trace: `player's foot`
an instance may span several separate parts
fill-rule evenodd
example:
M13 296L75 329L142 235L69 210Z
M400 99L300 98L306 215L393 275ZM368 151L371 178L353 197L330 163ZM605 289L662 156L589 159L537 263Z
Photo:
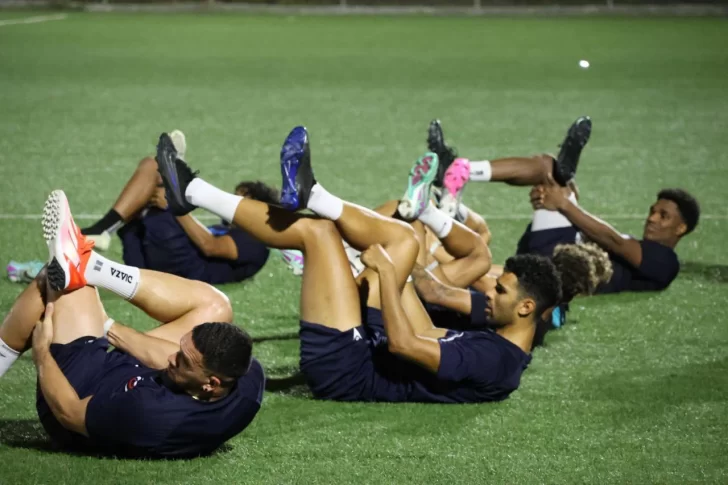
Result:
M417 160L410 171L407 189L398 206L398 213L406 220L414 220L421 214L430 202L431 191L431 187L437 175L438 169L438 156L434 153L428 152Z
M15 283L28 283L34 280L37 275L45 265L45 262L35 260L34 261L24 262L10 261L6 268L9 280Z
M589 139L592 127L591 119L587 116L582 116L575 121L569 129L565 138L560 147L560 151L554 163L553 170L553 179L562 186L566 186L568 182L574 178L577 168L581 152L587 143Z
M195 207L186 200L185 193L186 189L189 184L196 176L185 162L178 157L178 153L172 140L168 134L162 133L159 139L156 158L159 172L162 178L169 208L174 215L181 216L191 212Z
M65 290L70 291L84 287L86 283L84 274L93 246L93 242L87 240L81 233L73 219L65 193L61 190L55 190L49 196L45 204L42 219L43 233L49 249L49 262L47 272L48 283L53 290L59 291Z
M440 120L432 120L428 130L427 146L429 151L438 155L439 163L439 167L438 172L433 184L436 188L442 188L444 183L445 172L457 157L457 150L448 146L445 142Z
M280 203L283 208L293 211L306 209L311 190L316 182L311 165L308 133L305 127L297 125L289 134L285 140L281 149L280 160L282 180Z
M186 138L184 134L181 130L174 130L169 133L169 135L177 152L177 157L183 160L185 159L187 146L186 143Z
M110 234L106 231L104 231L100 234L86 234L87 239L94 242L95 249L102 251L107 251L110 246L112 238Z
M450 166L445 173L443 192L438 202L438 208L452 217L456 216L462 197L462 195L470 176L470 165L469 160L462 158L457 158Z
M301 251L295 250L286 249L284 250L278 250L282 258L294 275L298 276L302 275L304 266L304 259L303 255Z

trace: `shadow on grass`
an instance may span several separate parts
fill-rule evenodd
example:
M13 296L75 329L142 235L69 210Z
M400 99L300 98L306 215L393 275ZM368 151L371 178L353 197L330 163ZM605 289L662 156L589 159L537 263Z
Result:
M708 282L719 283L728 283L728 265L724 265L690 261L682 263L681 268L681 275L689 276L695 279L701 279Z
M297 368L285 367L287 368L279 368L271 369L267 372L272 375L284 375L289 374L285 377L272 377L267 379L265 390L268 392L272 392L298 397L310 398L311 394L308 388L305 377Z
M31 449L47 453L59 453L78 456L93 457L101 459L110 457L110 455L90 450L68 450L53 442L46 433L42 425L38 420L24 419L0 419L0 444L13 448ZM233 447L226 443L207 456L216 456L230 452ZM152 460L156 461L171 460L167 458L128 457L114 457L115 459L142 460L147 461Z
M300 337L297 332L290 333L276 335L272 335L252 338L254 343L259 343L273 341L296 340Z

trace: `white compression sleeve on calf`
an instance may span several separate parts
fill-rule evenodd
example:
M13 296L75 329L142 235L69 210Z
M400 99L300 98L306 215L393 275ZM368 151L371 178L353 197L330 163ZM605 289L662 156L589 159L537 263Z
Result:
M12 365L19 357L20 353L11 348L0 338L0 377L2 377Z
M557 211L551 211L543 209L536 209L533 214L531 229L531 232L541 231L550 229L563 228L572 226L571 222L564 216ZM576 205L577 203L575 194L571 193L569 196L569 200Z
M132 299L136 293L140 283L140 269L112 261L92 251L91 255L87 264L84 275L89 285L109 290L127 300Z
M441 239L447 237L452 228L453 220L449 215L438 209L430 202L425 209L420 215L418 219L433 231L437 237Z
M206 210L220 217L229 222L232 222L238 205L243 197L226 192L218 188L199 178L195 178L190 182L185 191L185 197L189 203Z
M472 181L481 182L490 181L492 174L491 162L486 160L484 161L470 161L470 180Z
M312 187L307 206L308 209L321 216L336 222L343 213L343 201L339 198L331 194L320 185L317 183Z

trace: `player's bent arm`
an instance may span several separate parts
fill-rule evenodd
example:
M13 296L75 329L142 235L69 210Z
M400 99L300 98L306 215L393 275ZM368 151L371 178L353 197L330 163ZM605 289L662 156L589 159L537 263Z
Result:
M401 302L401 294L398 288L393 264L379 271L381 307L385 330L388 341L388 350L392 353L398 355L419 365L433 373L437 373L440 363L440 347L438 341L432 338L417 335L409 321Z
M155 369L163 369L167 367L169 356L178 352L180 348L179 344L175 344L169 341L144 334L124 325L114 322L109 329L107 336L110 343L115 347L134 357L146 366Z
M559 211L589 239L597 244L604 249L620 256L634 266L640 267L642 259L642 249L640 243L633 239L626 239L610 225L585 211L570 201L566 200Z
M81 400L78 395L55 361L49 350L45 350L35 351L34 358L37 369L39 387L53 415L64 428L88 437L85 421L86 410L91 396Z
M176 218L180 225L196 247L207 257L214 257L232 260L237 260L238 256L238 250L234 240L229 235L217 236L213 235L205 226L192 216L188 214Z
M454 287L446 284L441 281L431 272L417 263L413 269L412 276L415 288L422 299L429 303L442 306L449 309L462 313L469 314L471 311L471 298L469 290Z

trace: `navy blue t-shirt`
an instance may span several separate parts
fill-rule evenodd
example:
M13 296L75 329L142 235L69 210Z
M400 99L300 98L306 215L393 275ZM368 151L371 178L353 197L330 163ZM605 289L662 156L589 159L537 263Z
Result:
M530 363L531 356L503 337L490 330L458 332L449 331L447 336L439 339L441 354L440 365L436 376L431 374L415 379L409 392L409 401L421 402L464 403L499 401L505 399L519 387L521 375Z
M231 237L236 244L238 255L237 259L233 261L219 258L208 258L205 270L206 281L213 284L243 281L251 277L261 269L268 259L269 249L259 241L254 238L245 231L234 226L220 224L208 227L213 235L218 236L226 235Z
M111 454L169 458L192 457L212 452L226 441L238 434L250 424L261 406L265 380L262 366L254 359L247 374L239 379L232 391L222 399L210 402L196 400L184 392L177 392L164 384L164 377L162 372L145 367L132 357L120 352L111 352L119 354L108 365L104 376L94 391L86 412L86 426L89 436L90 445Z
M457 330L470 330L487 326L487 318L485 312L487 305L488 299L486 295L476 290L470 290L471 302L471 309L470 314L463 314L441 306L424 302L425 308L433 323L436 327Z
M640 266L636 268L619 256L610 253L614 273L609 282L600 286L596 291L600 294L627 291L654 291L666 289L677 276L681 267L677 255L673 249L656 242L647 240L638 241L642 248L642 260Z

